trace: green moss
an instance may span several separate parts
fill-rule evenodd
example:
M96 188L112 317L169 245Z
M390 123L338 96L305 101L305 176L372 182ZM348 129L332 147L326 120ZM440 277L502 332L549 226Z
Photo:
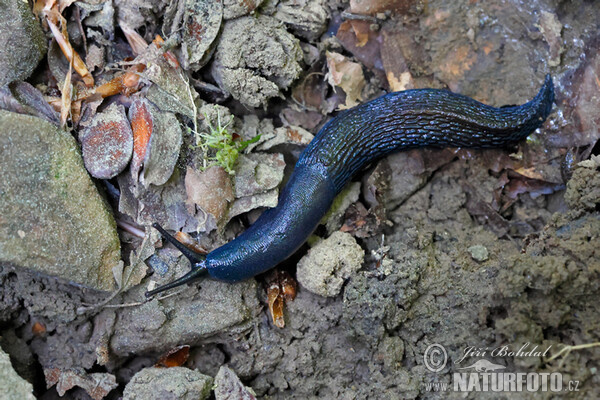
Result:
M205 169L212 166L221 166L231 175L235 174L234 167L240 153L249 145L256 142L260 139L260 134L249 140L241 141L234 139L233 135L227 129L233 120L233 115L228 122L222 125L220 112L215 105L217 116L217 126L211 124L209 116L204 113L205 121L209 128L207 133L194 132L196 139L196 144L193 148L202 148L205 154L213 153L209 158L205 158L210 162L204 166Z

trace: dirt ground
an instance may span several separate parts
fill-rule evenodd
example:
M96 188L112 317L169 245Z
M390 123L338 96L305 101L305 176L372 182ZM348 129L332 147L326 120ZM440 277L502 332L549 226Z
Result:
M176 126L152 149L162 149L152 162L135 166L135 141L131 167L94 182L117 222L123 262L110 290L99 291L55 277L14 260L0 263L0 345L17 373L32 384L36 398L237 398L298 399L595 398L600 391L600 314L596 302L600 292L600 150L598 129L600 100L600 7L591 1L458 1L320 0L186 1L186 7L164 0L74 2L64 13L71 24L79 12L87 38L87 63L98 81L108 81L115 71L103 67L132 55L123 26L136 30L150 43L156 34L165 35L165 46L180 63L176 68L150 50L135 57L146 66L138 96L150 100L160 111L156 126ZM163 242L150 225L154 220L171 230L187 232L209 251L232 239L255 220L264 207L274 207L279 188L306 143L337 110L373 99L389 91L428 87L448 88L494 106L521 104L533 98L548 72L554 79L557 103L545 124L517 147L497 150L423 149L394 154L369 167L341 194L328 218L299 252L277 268L299 283L294 301L285 301L282 328L275 325L268 306L275 274L270 272L236 285L207 280L146 301L143 294L151 285L168 283L190 268L177 250ZM206 156L196 145L194 133L233 115L230 127L243 141L261 135L239 159L232 174L204 169ZM475 363L485 359L506 373L560 374L562 390L509 391L457 390L457 373L496 374L493 369L476 369ZM343 277L326 277L324 292L307 285L312 252L335 258L347 253L356 267ZM82 104L81 121L68 124L83 150L85 166L93 177L82 134L93 116L116 104L132 110L130 97L120 94ZM51 60L52 48L28 80L47 96L60 80ZM160 358L183 345L190 355L169 369L152 368ZM187 86L176 80L187 76Z

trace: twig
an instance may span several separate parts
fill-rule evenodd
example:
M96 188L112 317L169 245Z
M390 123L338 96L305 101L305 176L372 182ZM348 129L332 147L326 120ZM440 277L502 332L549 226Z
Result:
M548 358L545 362L549 362L554 360L561 356L563 356L558 366L559 370L560 369L570 354L574 350L580 350L600 346L600 342L593 342L595 343L590 343L578 345L566 345L557 353Z
M118 226L125 231L139 238L144 238L145 236L145 232L138 228L122 220L118 219L116 221L117 226Z

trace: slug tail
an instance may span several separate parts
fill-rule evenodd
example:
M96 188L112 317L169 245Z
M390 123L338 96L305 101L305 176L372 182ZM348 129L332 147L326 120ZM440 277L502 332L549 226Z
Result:
M547 74L543 85L540 90L536 96L531 102L538 105L539 115L542 121L546 119L551 112L553 103L555 98L553 81L550 74Z

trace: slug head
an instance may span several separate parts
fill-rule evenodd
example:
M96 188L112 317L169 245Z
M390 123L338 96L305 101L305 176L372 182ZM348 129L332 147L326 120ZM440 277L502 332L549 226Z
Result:
M152 226L156 229L171 243L180 250L183 255L190 261L191 267L191 271L174 281L147 292L145 294L146 297L150 297L156 294L194 281L204 276L207 272L207 268L205 264L205 256L191 250L167 232L159 224L155 223Z

